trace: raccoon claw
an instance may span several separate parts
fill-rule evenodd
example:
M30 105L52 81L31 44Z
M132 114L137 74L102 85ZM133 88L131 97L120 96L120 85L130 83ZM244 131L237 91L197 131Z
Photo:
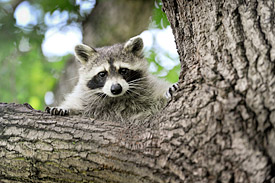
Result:
M177 91L179 88L179 87L178 83L173 84L170 88L169 86L169 88L165 95L167 99L171 99L173 95L173 92Z
M69 110L58 108L52 107L48 107L48 105L45 109L46 112L52 115L56 115L65 116L69 115Z

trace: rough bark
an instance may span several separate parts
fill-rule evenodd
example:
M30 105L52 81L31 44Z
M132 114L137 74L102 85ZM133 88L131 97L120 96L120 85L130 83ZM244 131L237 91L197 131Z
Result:
M164 0L163 8L167 15L172 27L181 61L182 68L181 79L181 90L178 94L179 99L176 103L167 109L168 113L159 120L169 135L167 139L167 149L171 149L170 162L177 172L180 179L199 180L229 182L274 182L275 171L274 167L275 157L275 129L275 88L274 65L275 54L274 23L274 1L237 1L233 0L225 1L194 1ZM170 122L163 122L169 119Z
M34 110L27 104L23 105L17 104L7 104L1 103L0 106L0 162L0 182L85 182L89 181L94 182L160 182L161 178L153 175L158 172L151 171L155 166L154 156L157 156L157 149L154 149L155 144L152 136L152 132L143 126L131 125L126 126L122 124L111 122L103 122L75 116L69 117L64 117L52 116L43 112Z
M108 1L104 0L99 0L90 14L87 18L83 23L83 43L95 47L99 47L124 42L130 38L139 34L147 28L153 11L154 1L152 0L137 0L133 1L125 0ZM78 70L79 64L76 62L74 56L67 61L67 62L63 73L60 78L60 79L55 91L55 102L53 105L55 106L61 103L64 99L65 94L69 93L73 88L76 84L78 80ZM142 9L142 13L140 12Z
M180 79L180 90L175 93L173 99L165 109L148 121L138 124L122 124L118 122L104 122L75 116L71 117L55 117L29 108L25 105L5 104L0 104L0 155L1 159L0 164L1 180L8 182L15 181L22 182L88 182L213 182L275 182L275 84L274 69L275 43L273 26L274 16L274 1L251 1L247 3L240 1L197 1L163 0L163 7L172 26L181 60L182 68Z

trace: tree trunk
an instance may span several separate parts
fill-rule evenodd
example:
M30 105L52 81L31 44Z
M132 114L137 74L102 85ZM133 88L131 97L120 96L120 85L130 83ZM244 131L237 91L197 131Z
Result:
M178 173L179 179L186 180L190 182L198 181L229 182L275 182L275 170L274 166L275 158L275 88L274 65L275 58L274 15L274 1L252 1L248 2L231 0L225 1L195 1L163 0L163 6L172 27L181 61L182 68L181 79L181 91L177 93L178 100L167 109L167 115L160 120L168 136L167 147L171 153L169 160ZM164 121L169 119L169 123Z
M173 99L164 110L149 120L140 124L126 124L99 121L76 116L67 117L51 116L43 112L33 110L28 105L6 104L0 104L0 158L0 176L3 182L126 182L226 182L275 182L275 79L274 75L275 43L273 26L274 1L255 1L247 3L240 1L197 1L163 0L163 8L167 15L172 27L181 61L182 69L180 77L180 89L173 95Z

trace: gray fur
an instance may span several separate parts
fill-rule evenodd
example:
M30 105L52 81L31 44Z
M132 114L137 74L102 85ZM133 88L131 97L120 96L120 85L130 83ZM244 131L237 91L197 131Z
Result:
M47 108L46 111L54 115L63 115L68 113L71 114L76 114L80 113L92 118L103 120L118 121L128 121L141 120L157 112L165 106L168 100L165 96L165 94L168 90L170 85L166 82L155 77L148 72L148 62L144 59L142 53L143 45L142 38L135 37L123 44L117 44L110 46L94 49L84 45L80 45L76 46L76 57L81 61L82 65L79 71L79 80L72 93L67 96L64 101L59 107ZM92 90L86 86L87 84L92 77L98 73L92 73L93 69L103 66L105 67L109 64L112 59L115 65L116 63L128 65L128 69L139 70L142 74L142 78L129 83L129 88L123 95L115 97L108 96L102 92L102 89L98 89ZM123 78L118 75L118 76L117 76L120 82ZM88 49L88 53L84 51Z

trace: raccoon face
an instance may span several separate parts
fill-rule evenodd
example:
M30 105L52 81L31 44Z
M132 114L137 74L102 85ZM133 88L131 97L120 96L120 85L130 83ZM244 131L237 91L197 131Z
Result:
M129 89L132 83L133 85L135 81L136 81L142 77L142 75L141 71L137 70L132 70L122 66L123 67L116 67L113 65L109 65L109 68L105 68L94 76L93 76L91 80L88 81L87 86L89 88L93 90L97 89L98 90L110 97L118 97L124 95Z
M101 96L118 97L124 95L130 88L135 86L135 82L140 80L143 76L143 69L144 65L143 61L142 56L143 43L141 38L137 37L131 39L123 45L117 45L114 47L103 48L96 50L86 45L77 45L75 48L75 54L78 59L82 64L86 70L89 70L85 73L87 80L86 86L97 94Z

